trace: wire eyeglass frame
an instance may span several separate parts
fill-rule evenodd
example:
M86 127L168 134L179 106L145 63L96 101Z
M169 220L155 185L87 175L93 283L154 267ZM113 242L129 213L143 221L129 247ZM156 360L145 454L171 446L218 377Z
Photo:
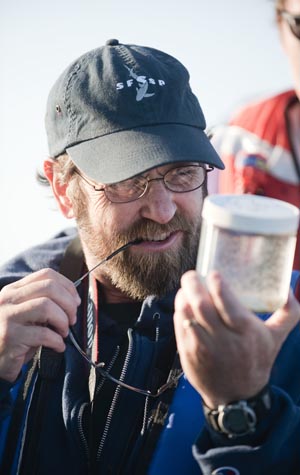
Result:
M174 167L168 170L160 177L150 179L149 177L145 177L141 175L110 185L98 186L92 182L77 169L75 169L75 173L79 175L83 180L97 192L104 192L106 197L110 202L121 204L136 201L144 196L147 192L149 188L149 184L154 181L163 181L166 188L173 193L185 193L193 191L200 188L206 181L208 172L212 171L215 168L206 164L196 163L188 165L182 165ZM203 169L203 176L200 182L195 186L188 187L181 190L177 189L168 183L167 178L173 173L178 170L193 169ZM116 186L120 184L133 183L135 179L140 181L139 186L141 186L141 191L132 197L120 198L112 198L110 187ZM132 193L132 188L128 188L129 189Z

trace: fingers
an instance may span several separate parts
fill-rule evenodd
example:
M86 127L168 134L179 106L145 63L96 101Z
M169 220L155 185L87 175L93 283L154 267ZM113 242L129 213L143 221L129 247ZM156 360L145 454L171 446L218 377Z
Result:
M195 335L193 331L189 332L188 330L196 330L196 328L189 328L187 322L196 321L194 318L194 315L186 299L183 289L181 288L177 293L175 300L175 306L174 319L175 331L179 353L180 353L184 346L187 337L193 338Z
M182 367L190 382L196 389L198 387L197 378L194 374L199 372L199 366L204 359L206 359L206 345L201 343L207 338L206 331L197 321L194 317L193 311L189 304L183 289L182 288L178 290L175 300L174 325L178 351L179 353Z
M252 324L255 319L258 324L259 320L255 314L245 308L240 302L226 283L217 272L212 272L208 277L207 281L209 290L213 301L219 315L226 325L234 331L240 333L247 331L247 326ZM277 310L265 323L265 324L271 332L276 344L276 351L278 351L290 332L300 320L300 305L293 294L290 289L288 300L286 304L283 308Z
M178 294L178 299L182 300L178 302L179 306L183 305L183 299L189 304L181 311L190 313L190 318L195 319L206 331L210 332L212 328L219 324L219 317L213 304L210 294L204 285L200 282L199 275L194 271L189 271L182 276L181 283L181 289L182 291L181 298Z
M290 289L288 300L285 306L273 313L273 314L265 323L271 332L276 343L279 349L283 343L292 329L299 323L300 317L300 305L293 294L293 293Z
M8 303L18 305L32 301L34 323L38 314L34 311L38 303L42 303L41 311L47 310L47 305L46 300L41 300L41 298L47 299L55 304L59 307L64 310L69 320L69 324L72 325L76 322L76 315L77 307L80 303L80 298L72 282L58 273L50 269L43 269L24 278L12 284L6 286L0 293L0 305ZM43 318L41 312L42 323L45 323ZM26 306L26 312L31 310ZM20 313L20 318L24 317Z
M219 273L214 271L209 274L207 278L207 285L214 305L219 316L225 325L233 331L238 333L245 332L247 324L251 322L251 319L256 318L252 312L246 309L234 294L232 290L226 282L221 277Z
M52 311L53 317L56 311L62 315L63 312L68 318L68 324L73 325L76 321L77 306L81 299L75 297L67 290L60 287L59 283L53 280L48 279L41 281L33 282L19 288L15 292L13 303L20 306L20 305L24 304L24 309L28 307L28 303L31 302L32 308L32 318L31 322L35 322L38 315L36 311L37 307L40 306L40 310L42 321L42 323L46 323L44 318L47 314L47 320L51 315L51 309ZM28 312L30 312L30 308L28 308ZM55 308L51 308L54 306L55 304ZM24 318L20 316L19 318Z
M245 331L245 326L250 322L254 315L241 304L226 283L222 280L220 275L216 272L211 272L206 280L207 288L201 283L198 274L194 271L189 271L181 278L181 287L186 299L189 303L190 312L194 317L208 333L214 332L223 325L238 333Z
M194 310L190 304L190 302L182 287L178 292L175 299L174 325L178 349L183 367L186 373L189 374L189 359L201 359L205 360L209 352L210 328L206 329L199 321L199 320L195 318Z
M61 274L49 268L44 268L39 271L32 273L25 277L5 287L7 287L15 290L20 288L20 293L15 295L21 299L23 294L22 289L31 283L44 282L56 282L57 286L69 293L72 298L79 299L77 291L74 285L71 281Z
M0 351L0 376L1 378L10 382L14 382L18 376L24 363L28 362L33 356L38 347L44 346L58 352L63 352L65 349L65 344L63 338L56 332L46 327L39 326L25 327L19 325L14 327L14 337L8 342L6 347Z
M63 352L65 349L65 344L63 338L55 331L47 327L37 326L29 326L25 328L19 329L21 336L23 345L29 348L36 348L40 346L44 346L52 349L58 352ZM22 352L16 345L16 352L15 357L18 358L18 356L22 357ZM19 337L18 333L18 329L16 329L16 338Z
M48 298L44 297L40 297L17 305L15 308L15 312L14 323L23 326L27 325L31 328L34 326L46 326L51 328L54 330L64 338L68 335L70 325L72 321L76 319L75 315L69 318L69 314L64 311L64 309L55 302ZM74 312L76 311L74 305Z
M17 377L22 366L39 346L45 346L61 353L65 349L64 338L68 335L70 326L76 322L76 314L80 299L72 282L58 273L50 269L43 269L3 288L0 294L0 377L12 381Z

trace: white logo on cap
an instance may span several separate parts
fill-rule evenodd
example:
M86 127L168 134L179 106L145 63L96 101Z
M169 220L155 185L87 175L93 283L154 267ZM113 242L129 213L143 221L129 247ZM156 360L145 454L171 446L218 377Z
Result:
M139 76L133 72L133 68L130 68L125 65L124 66L129 72L129 76L133 79L130 79L125 82L120 82L116 84L116 89L118 90L122 89L126 87L132 87L134 80L137 82L136 93L136 101L140 101L145 98L152 97L156 93L148 93L149 84L157 84L160 86L165 86L165 81L161 79L156 80L152 78L146 78L146 76Z

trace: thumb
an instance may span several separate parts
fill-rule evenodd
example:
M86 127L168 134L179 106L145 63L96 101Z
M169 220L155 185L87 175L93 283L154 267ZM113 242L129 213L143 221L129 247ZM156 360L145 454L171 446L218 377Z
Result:
M289 296L287 302L284 306L273 313L265 323L270 330L273 336L279 347L282 345L285 340L292 329L299 323L300 317L300 304L296 299L292 291L290 289Z

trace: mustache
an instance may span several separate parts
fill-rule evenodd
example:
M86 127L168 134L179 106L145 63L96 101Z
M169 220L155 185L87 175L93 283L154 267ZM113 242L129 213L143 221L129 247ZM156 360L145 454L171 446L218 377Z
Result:
M172 219L172 220L165 224L156 223L156 222L143 218L139 220L129 227L129 229L125 232L119 235L117 240L119 245L123 245L130 241L137 240L151 240L164 239L171 234L177 231L182 231L186 233L191 233L193 227L188 219L176 213Z

